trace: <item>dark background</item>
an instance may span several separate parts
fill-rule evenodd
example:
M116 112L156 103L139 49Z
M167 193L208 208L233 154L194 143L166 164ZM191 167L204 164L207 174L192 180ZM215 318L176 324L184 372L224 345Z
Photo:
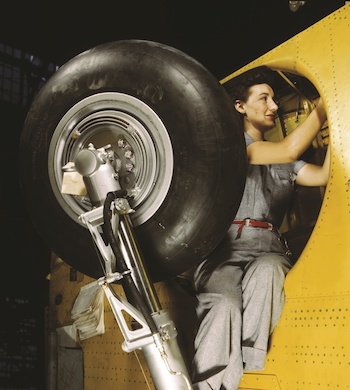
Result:
M287 0L201 1L194 0L106 1L89 2L77 0L9 2L1 5L0 43L19 49L56 64L61 65L82 51L103 43L125 39L145 39L163 43L181 50L199 61L219 79L226 76L292 37L344 5L346 1L332 0L309 0L296 12L291 11ZM26 199L22 199L18 177L18 147L21 130L27 109L4 101L0 101L0 122L3 142L1 155L2 179L1 197L2 243L0 298L1 309L0 344L0 390L11 389L45 389L45 308L48 298L48 282L46 278L50 265L50 247L41 240L26 211ZM18 359L31 356L30 364L20 363ZM4 84L4 80L0 79L0 89Z
M96 45L116 40L137 38L157 41L178 48L196 59L209 69L216 77L221 78L268 51L316 22L345 4L343 0L309 0L296 12L290 11L288 0L218 0L214 1L198 0L133 0L93 1L69 0L23 1L7 2L1 8L0 41L10 44L48 59L58 64L62 64L77 54Z

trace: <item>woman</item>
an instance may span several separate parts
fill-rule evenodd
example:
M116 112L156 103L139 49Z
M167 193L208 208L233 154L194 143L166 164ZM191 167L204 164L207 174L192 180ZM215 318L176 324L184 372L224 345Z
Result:
M195 390L237 390L244 371L263 369L268 346L268 340L281 314L284 303L284 294L283 287L286 274L292 266L290 252L278 230L292 198L295 183L305 186L325 186L328 179L330 158L328 150L322 167L298 159L308 148L327 119L322 99L304 122L280 142L269 142L264 140L265 132L274 127L278 107L274 99L272 73L252 71L240 77L240 81L230 93L237 111L241 115L247 148L248 166L246 185L239 209L226 237L210 256L196 268L194 275L194 284L198 300L197 313L200 323L195 340L195 352L193 362L193 382Z

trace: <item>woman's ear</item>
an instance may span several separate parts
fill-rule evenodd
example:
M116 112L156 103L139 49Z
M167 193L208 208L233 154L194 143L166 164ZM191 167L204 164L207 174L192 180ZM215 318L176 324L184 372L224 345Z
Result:
M236 110L241 114L245 114L245 110L244 103L240 100L236 100L234 104Z

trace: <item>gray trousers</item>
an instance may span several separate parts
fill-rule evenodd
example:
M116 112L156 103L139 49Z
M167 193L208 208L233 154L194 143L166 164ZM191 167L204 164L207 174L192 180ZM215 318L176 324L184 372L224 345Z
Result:
M290 259L285 254L285 248L276 233L259 228L245 227L241 237L236 239L237 226L233 226L225 243L215 252L211 258L199 265L194 275L194 283L198 297L197 314L200 322L194 345L195 354L193 359L192 374L193 385L195 390L236 390L241 380L244 371L257 370L263 370L268 346L269 337L280 317L284 303L284 292L283 288L285 276L291 267Z

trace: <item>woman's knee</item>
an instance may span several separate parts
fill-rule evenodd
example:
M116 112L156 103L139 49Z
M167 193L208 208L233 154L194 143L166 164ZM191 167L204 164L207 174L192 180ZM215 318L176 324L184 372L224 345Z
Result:
M266 254L259 257L258 262L261 262L263 266L267 268L268 269L277 270L281 270L286 271L290 269L291 265L290 261L284 256L279 254L273 254L269 253L271 254Z
M291 266L287 259L284 256L275 254L268 254L258 257L257 259L250 263L247 269L248 273L250 269L250 272L254 274L258 277L277 276L284 278Z
M233 317L241 315L242 311L242 297L240 293L239 297L234 294L227 294L221 293L223 294L216 294L215 301L212 306L213 315L217 318L223 318L227 316Z

